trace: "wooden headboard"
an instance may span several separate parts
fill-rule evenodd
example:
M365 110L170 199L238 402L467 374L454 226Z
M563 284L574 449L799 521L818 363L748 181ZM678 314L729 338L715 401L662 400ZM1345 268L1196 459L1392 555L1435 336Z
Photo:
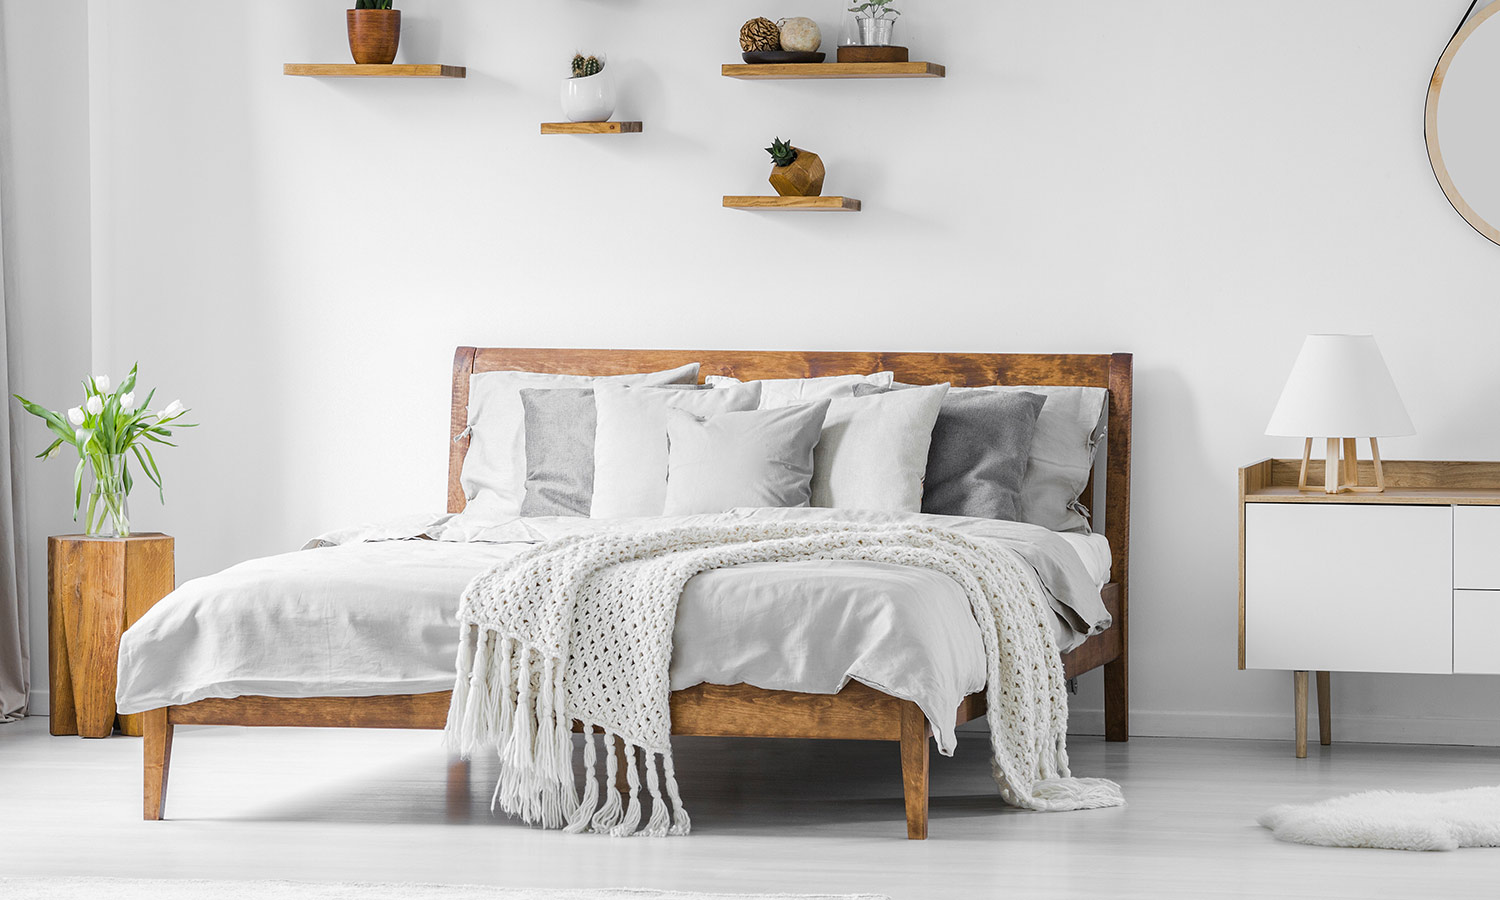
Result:
M1106 388L1110 391L1106 442L1104 530L1114 555L1111 577L1124 593L1128 577L1132 378L1132 354L1016 354L555 349L459 348L454 359L447 511L462 512L466 500L460 484L460 474L469 439L451 440L466 427L470 375L477 373L508 370L587 375L614 375L663 370L694 362L702 363L702 375L724 375L744 379L813 377L856 372L894 371L897 381L919 384L950 383L957 387L1000 384L1068 385Z

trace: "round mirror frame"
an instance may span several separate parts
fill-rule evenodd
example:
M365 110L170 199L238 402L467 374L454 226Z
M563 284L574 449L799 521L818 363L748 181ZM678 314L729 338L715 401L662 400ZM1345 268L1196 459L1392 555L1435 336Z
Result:
M1459 193L1444 162L1440 146L1437 124L1438 104L1442 88L1452 62L1467 39L1490 18L1500 12L1500 1L1487 6L1462 26L1447 46L1434 71L1428 91L1425 112L1425 136L1432 170L1447 198L1457 212L1479 233L1496 244L1500 244L1500 229L1485 220Z

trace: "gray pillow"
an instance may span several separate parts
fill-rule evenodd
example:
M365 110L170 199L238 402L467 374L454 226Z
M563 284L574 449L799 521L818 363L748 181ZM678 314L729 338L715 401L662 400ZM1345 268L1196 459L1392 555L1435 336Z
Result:
M922 513L1015 521L1019 518L1020 497L1037 420L1047 397L1023 392L951 391L943 399L933 431L925 475L921 508ZM881 388L861 384L854 388L856 397L881 392Z
M547 388L520 390L524 419L526 475L520 515L524 517L557 516L591 516L597 414L593 388ZM708 385L659 385L663 390L705 390Z
M524 389L519 392L524 412L526 476L524 496L520 511L522 517L553 516L590 516L593 489L596 412L593 388L555 388L551 389Z
M1090 512L1081 495L1093 471L1098 447L1106 432L1109 392L1103 388L1072 386L1005 386L974 390L1008 393L1021 392L1038 394L1047 398L1033 437L1020 503L1020 521L1040 525L1054 531L1090 533Z
M668 478L664 514L668 516L723 512L738 507L768 508L807 507L811 499L815 451L831 401L822 401L779 408L731 412L701 418L680 408L668 411Z

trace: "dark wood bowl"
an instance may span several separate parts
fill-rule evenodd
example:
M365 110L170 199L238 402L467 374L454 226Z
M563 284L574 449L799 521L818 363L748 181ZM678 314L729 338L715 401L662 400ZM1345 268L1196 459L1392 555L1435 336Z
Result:
M746 51L742 54L745 64L788 64L821 63L826 59L826 54L821 52L787 51Z

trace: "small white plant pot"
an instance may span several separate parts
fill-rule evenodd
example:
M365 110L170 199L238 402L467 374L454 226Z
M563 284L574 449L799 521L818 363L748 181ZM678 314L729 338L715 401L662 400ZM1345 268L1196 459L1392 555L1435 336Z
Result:
M563 80L561 94L562 109L565 117L571 122L607 122L614 113L616 102L616 93L613 80L607 71L583 78L570 78Z

